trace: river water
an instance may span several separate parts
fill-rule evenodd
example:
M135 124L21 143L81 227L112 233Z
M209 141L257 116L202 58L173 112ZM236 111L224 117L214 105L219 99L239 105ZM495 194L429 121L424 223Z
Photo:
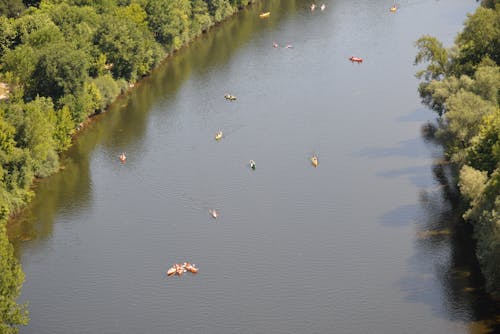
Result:
M471 0L403 0L397 13L389 13L390 1L356 0L325 0L326 10L310 12L308 1L264 1L247 9L182 50L90 124L63 159L64 170L38 184L34 204L11 226L10 233L27 277L20 300L29 302L31 323L20 332L38 334L93 333L386 333L486 333L498 306L485 297L469 239L452 225L458 218L442 191L437 164L441 152L421 137L421 126L436 117L420 104L414 72L415 40L424 34L431 34L450 46L466 17L478 4ZM191 261L199 267L199 274L167 277L166 271L173 263ZM363 64L352 64L348 59L351 55L364 58ZM309 158L316 153L320 165L314 169ZM224 93L237 95L237 101L224 100ZM219 142L213 139L219 128L225 135ZM117 159L122 151L128 154L126 164ZM210 218L209 209L218 209L219 218ZM262 11L272 11L266 20L257 15ZM248 160L256 161L256 170L249 169Z

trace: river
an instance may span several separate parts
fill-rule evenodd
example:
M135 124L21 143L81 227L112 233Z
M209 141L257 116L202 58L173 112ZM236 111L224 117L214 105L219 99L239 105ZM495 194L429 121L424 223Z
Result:
M443 192L438 178L440 150L424 140L420 128L436 116L420 104L417 89L414 42L423 34L431 34L450 46L467 16L479 5L473 0L401 0L396 14L389 11L393 1L353 0L325 0L326 10L309 11L309 1L265 1L253 5L178 52L86 128L63 159L63 171L38 183L33 205L11 225L10 233L27 278L19 301L29 301L30 323L21 333L46 334L87 333L239 333L386 333L486 333L498 307L485 296L468 237L453 227L458 218ZM165 272L174 262L195 262L200 273L168 277ZM363 64L350 63L349 56L363 57ZM314 153L320 161L315 169L309 159ZM236 102L223 99L226 92L237 96ZM225 135L219 142L213 138L219 128ZM218 209L219 218L210 218L209 209ZM117 157L122 151L129 157L124 164ZM259 19L259 12L271 11L269 18ZM247 166L250 158L257 162L255 171Z

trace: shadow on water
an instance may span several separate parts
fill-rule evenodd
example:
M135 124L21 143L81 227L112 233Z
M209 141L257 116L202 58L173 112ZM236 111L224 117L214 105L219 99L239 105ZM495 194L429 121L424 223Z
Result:
M39 181L34 188L36 195L30 206L9 222L8 235L14 245L17 256L21 255L22 243L32 240L42 240L51 237L55 217L68 211L72 216L85 212L92 201L92 183L90 168L93 153L96 147L103 146L111 150L110 159L117 159L119 152L114 152L117 148L131 145L142 146L148 123L148 116L153 106L162 103L166 104L165 110L170 113L176 112L168 107L185 81L193 75L208 75L219 66L225 65L233 56L243 46L260 30L270 29L281 24L280 22L305 7L307 1L262 1L242 10L231 18L194 41L187 47L182 49L167 59L147 77L140 81L133 90L117 99L105 112L95 116L84 131L77 136L72 148L61 157L62 170L53 176ZM264 21L257 14L263 11L272 11L273 15Z
M472 238L472 227L462 219L458 202L458 191L449 185L452 173L449 166L441 160L436 160L432 167L433 176L439 186L420 192L418 206L411 205L403 206L384 215L380 220L383 225L394 226L405 224L414 223L417 231L415 241L416 254L407 261L411 270L414 274L399 281L400 288L406 293L406 299L412 302L423 303L431 306L434 314L438 316L467 324L471 333L500 333L500 304L498 300L494 300L484 289L484 279L482 275L474 252L475 248L475 242ZM410 174L418 171L410 170Z
M420 138L414 138L412 139L406 140L398 143L396 147L369 147L365 148L358 152L359 156L370 158L385 158L394 156L414 158L419 157L428 157L428 152L422 144Z
M418 187L422 188L430 186L429 184L428 175L429 170L427 164L422 166L413 166L404 168L388 170L383 172L378 173L377 175L382 177L391 179L394 178L405 177L409 179L411 183Z

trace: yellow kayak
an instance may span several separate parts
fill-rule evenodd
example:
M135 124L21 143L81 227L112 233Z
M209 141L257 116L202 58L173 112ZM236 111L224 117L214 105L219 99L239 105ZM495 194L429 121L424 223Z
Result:
M265 18L269 16L270 16L270 12L266 12L262 13L258 16L261 18Z
M219 140L222 139L223 135L222 131L218 131L215 136L215 140Z
M318 165L318 158L314 155L311 159L311 161L314 167L317 167Z

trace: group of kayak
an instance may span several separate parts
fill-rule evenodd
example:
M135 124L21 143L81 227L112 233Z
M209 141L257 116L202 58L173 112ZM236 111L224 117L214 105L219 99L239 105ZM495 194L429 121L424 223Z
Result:
M313 166L317 167L319 163L317 156L314 154L310 159ZM218 130L215 135L215 141L219 141L223 138L223 134L222 130ZM252 170L256 170L256 164L254 160L249 160L249 165ZM235 96L230 94L226 94L224 97L228 100L236 100ZM217 218L217 212L214 210L209 210L210 215L214 218ZM350 58L352 62L353 60L352 58L359 59L361 58L352 57Z
M167 275L170 276L175 275L180 276L184 273L188 272L188 271L194 274L198 272L198 268L195 265L188 262L183 262L185 263L181 264L176 263L171 267L167 270Z
M183 264L176 263L171 267L167 270L167 275L170 276L175 275L180 276L188 271L192 273L197 273L198 269L195 265L188 262L184 262ZM314 167L318 167L319 163L318 157L314 153L310 160ZM237 99L235 95L229 94L225 94L224 96L225 100L234 101ZM215 133L215 140L220 141L223 137L223 132L220 130ZM210 209L209 213L212 218L217 219L218 217L218 212L214 209ZM348 58L353 62L361 63L363 60L360 58L351 56L353 57ZM256 170L256 164L254 160L250 160L249 165L252 170ZM259 15L262 18L270 16L270 12L266 12ZM119 157L122 162L126 161L126 157L123 152ZM316 6L314 3L310 6L311 11L315 10ZM322 11L327 7L323 4L319 7ZM277 43L273 43L273 47L278 47Z
M260 18L265 18L269 17L271 13L269 12L264 12L260 14L259 15ZM314 3L310 5L310 10L313 11L315 10L317 6ZM324 3L320 5L320 10L323 11L326 9L326 5Z

